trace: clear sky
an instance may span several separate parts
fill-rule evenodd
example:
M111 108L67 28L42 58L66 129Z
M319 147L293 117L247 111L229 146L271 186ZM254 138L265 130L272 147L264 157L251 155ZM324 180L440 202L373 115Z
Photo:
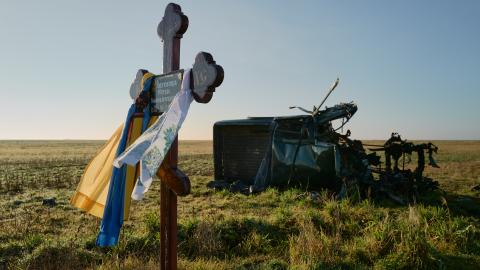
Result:
M410 139L480 139L480 1L431 1L178 1L191 23L182 41L181 67L191 67L196 52L209 51L225 71L225 80L208 105L194 103L180 134L180 139L211 139L213 123L218 120L243 118L247 116L289 115L297 112L287 109L292 105L310 107L319 103L336 77L340 77L340 84L326 104L355 101L360 109L348 125L354 138L387 138L393 130ZM145 68L155 73L162 71L162 46L155 30L164 13L165 1L0 1L0 139L106 139L124 119L130 103L129 88L138 68Z

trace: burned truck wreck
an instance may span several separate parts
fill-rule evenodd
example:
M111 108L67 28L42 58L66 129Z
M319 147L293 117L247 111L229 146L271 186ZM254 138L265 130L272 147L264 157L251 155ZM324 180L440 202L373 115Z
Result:
M438 183L423 176L425 164L425 151L427 151L430 165L437 167L432 155L437 152L437 147L430 143L422 144L414 144L401 139L396 133L382 145L368 145L350 138L351 133L348 129L343 135L339 132L357 111L357 105L353 103L343 103L321 110L322 105L338 83L338 79L319 106L310 111L300 107L295 107L306 113L301 115L274 117L251 117L247 119L219 121L214 126L214 157L215 179L207 185L215 189L228 189L233 192L251 193L260 192L269 187L283 189L293 187L308 190L328 189L341 198L354 194L362 196L385 196L400 203L414 202L421 192L438 188ZM417 168L412 171L408 165L412 153L417 153ZM376 154L384 151L385 162L381 162L381 156ZM332 126L335 120L340 123L338 127ZM401 158L402 168L398 167Z

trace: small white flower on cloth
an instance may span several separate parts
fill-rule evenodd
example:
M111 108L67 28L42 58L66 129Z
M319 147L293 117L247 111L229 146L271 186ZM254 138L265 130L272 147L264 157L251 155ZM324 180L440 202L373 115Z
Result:
M177 135L179 130L187 115L190 105L193 100L192 93L190 87L190 75L191 69L187 69L184 74L181 89L174 97L167 111L162 114L144 133L119 156L114 160L113 165L119 169L124 164L135 166L140 161L140 176L135 186L131 196L135 200L140 200L144 197L144 193L147 192L158 169Z

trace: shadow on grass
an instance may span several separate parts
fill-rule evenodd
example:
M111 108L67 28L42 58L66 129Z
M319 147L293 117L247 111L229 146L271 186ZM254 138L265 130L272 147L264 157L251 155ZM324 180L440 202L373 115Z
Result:
M478 268L480 264L480 260L476 256L462 255L443 255L442 258L444 262L446 270L447 269L460 269L459 266L461 266L461 269L468 270L472 269L470 270L478 269Z
M480 218L480 198L474 196L466 195L461 195L450 193L452 194L447 194L447 202L450 209L453 215L464 216L469 216L477 218Z
M217 258L221 259L237 257L248 257L254 254L258 255L275 253L277 254L288 248L288 236L293 232L293 228L288 228L285 224L277 223L273 224L262 220L246 218L232 218L221 220L192 220L183 224L179 224L179 252L183 255L189 258L203 257L210 258Z
M480 198L476 196L472 195L460 194L445 191L441 190L437 190L427 195L422 196L418 202L426 206L448 207L449 211L452 216L458 216L471 217L475 218L480 219Z
M466 217L470 217L480 219L480 197L476 195L454 193L438 189L439 190L432 191L427 194L421 195L416 204L426 206L439 207L443 207L447 208L452 216L457 217L461 216ZM372 200L376 206L392 209L400 209L404 208L408 205L400 204L390 199L383 197L372 198ZM415 205L413 202L410 205Z

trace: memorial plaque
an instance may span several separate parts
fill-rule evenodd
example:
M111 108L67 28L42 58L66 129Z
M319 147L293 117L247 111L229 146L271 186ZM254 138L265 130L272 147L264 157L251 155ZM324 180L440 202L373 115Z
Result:
M153 83L151 96L152 108L152 112L157 114L162 113L167 111L169 106L175 95L181 90L181 86L184 70L177 70L177 71L162 75L155 76Z

